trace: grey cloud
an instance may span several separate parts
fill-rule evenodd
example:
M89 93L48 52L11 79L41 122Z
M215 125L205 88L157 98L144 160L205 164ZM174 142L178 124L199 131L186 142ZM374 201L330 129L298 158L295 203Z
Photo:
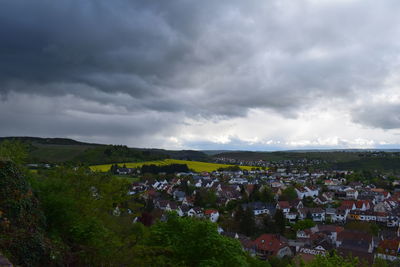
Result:
M7 101L6 95L12 93L42 96L49 101L54 97L73 96L77 99L117 107L116 113L130 114L137 124L143 124L136 114L154 112L153 120L161 122L175 113L175 124L183 123L185 117L227 118L246 115L251 108L271 109L287 117L294 117L302 110L325 98L353 99L366 92L371 92L381 88L392 68L398 63L395 56L399 54L400 6L399 1L357 1L349 3L311 4L307 1L126 1L122 0L56 1L45 0L39 2L16 0L1 2L0 8L0 94L4 105ZM70 120L65 117L65 125L89 134L88 120ZM142 135L141 129L127 127L124 132L132 131L132 135ZM151 127L150 132L155 132L154 123L142 127ZM104 128L100 127L93 126L93 132ZM115 112L105 108L104 114ZM359 122L369 123L357 117ZM102 109L96 109L96 113L100 114ZM21 113L30 111L22 108Z
M12 93L9 98L10 101L6 102L0 106L0 124L7 126L1 128L1 134L5 136L18 135L51 136L73 136L102 138L110 142L111 138L124 139L129 139L152 138L158 135L174 133L178 116L175 114L164 114L161 116L156 112L131 113L122 111L117 107L109 105L100 105L95 102L89 102L85 100L80 100L73 97L47 97L37 96L33 97L23 94L16 94ZM136 140L129 140L130 144L141 145Z
M380 103L376 104L371 104L362 106L357 108L358 109L353 109L352 115L354 122L371 127L376 128L380 128L389 130L390 129L400 129L400 104L386 103Z

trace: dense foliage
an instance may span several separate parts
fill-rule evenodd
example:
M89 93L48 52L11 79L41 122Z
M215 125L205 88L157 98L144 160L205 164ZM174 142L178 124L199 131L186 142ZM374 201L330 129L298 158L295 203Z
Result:
M27 157L26 147L23 143L19 142L15 142L7 140L6 140L0 143L0 160L7 160L12 161L18 164L20 164L24 163Z
M15 264L27 266L43 264L45 265L51 261L50 252L51 245L45 234L45 218L37 199L33 194L29 184L21 172L15 164L9 161L0 161L0 251L3 253Z
M151 233L147 244L153 246L161 246L165 248L169 248L177 263L186 266L249 266L246 255L242 249L239 242L233 239L223 236L218 233L216 224L203 220L195 220L191 218L181 218L175 215L170 215L167 222L164 223L160 222L154 225L151 229Z
M152 164L150 165L143 165L141 168L141 172L144 173L148 173L155 174L162 173L171 174L179 172L188 172L189 170L188 166L185 164L176 164L162 165L158 165Z
M42 205L43 210L46 216L47 225L46 229L52 239L60 243L63 249L63 262L73 263L80 262L95 264L118 260L117 256L129 249L129 243L127 239L134 230L132 223L134 212L137 208L137 204L131 201L127 193L129 184L126 180L114 178L108 175L93 174L85 169L75 169L59 168L45 173L31 180L32 185Z

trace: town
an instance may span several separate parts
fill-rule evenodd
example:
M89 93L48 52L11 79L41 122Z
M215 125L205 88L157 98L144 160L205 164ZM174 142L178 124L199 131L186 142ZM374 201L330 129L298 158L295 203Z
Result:
M313 171L307 171L308 167L321 163L302 160L297 162L286 161L281 163L260 165L252 170L242 170L238 167L222 169L211 172L182 172L171 174L163 173L151 174L141 173L140 168L113 167L116 174L138 177L138 181L132 183L130 194L136 196L144 205L142 214L135 219L148 226L156 220L166 220L166 215L172 212L182 217L186 216L211 221L218 224L218 233L236 239L241 243L243 250L263 260L274 258L280 260L309 262L318 255L325 255L334 250L342 257L352 256L369 265L378 259L399 262L400 234L400 182L397 177L388 177L377 174L365 173L343 170L325 170L313 168ZM379 185L364 176L379 176ZM234 160L224 159L224 163L238 163Z

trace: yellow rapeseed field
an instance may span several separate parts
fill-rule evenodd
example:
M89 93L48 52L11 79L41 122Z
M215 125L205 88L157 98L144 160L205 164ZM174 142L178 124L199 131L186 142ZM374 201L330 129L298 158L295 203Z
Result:
M235 165L220 164L203 162L195 161L190 161L171 159L164 159L166 160L154 161L150 161L134 163L119 163L120 167L125 164L127 168L133 168L140 167L143 165L148 165L153 164L157 165L180 164L187 164L188 168L193 170L197 172L209 172L214 171L221 167L225 168L229 166L233 166ZM90 166L91 170L96 171L104 172L109 171L112 164L106 164L102 165L98 165ZM239 166L245 170L250 170L255 167L249 166Z

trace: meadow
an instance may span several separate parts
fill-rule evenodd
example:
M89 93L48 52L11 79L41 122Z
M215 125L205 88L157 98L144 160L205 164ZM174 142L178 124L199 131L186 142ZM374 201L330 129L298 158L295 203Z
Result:
M181 164L187 164L188 168L193 170L197 172L211 172L216 170L220 168L225 168L231 166L235 166L233 165L211 163L195 161L191 161L171 159L166 159L164 160L154 161L150 161L131 163L119 163L120 167L125 164L127 168L137 168L143 165L152 165L150 164L158 165ZM90 166L91 170L96 171L104 172L109 171L112 164L105 164L99 165ZM246 170L250 170L255 167L249 166L240 166L241 169Z

